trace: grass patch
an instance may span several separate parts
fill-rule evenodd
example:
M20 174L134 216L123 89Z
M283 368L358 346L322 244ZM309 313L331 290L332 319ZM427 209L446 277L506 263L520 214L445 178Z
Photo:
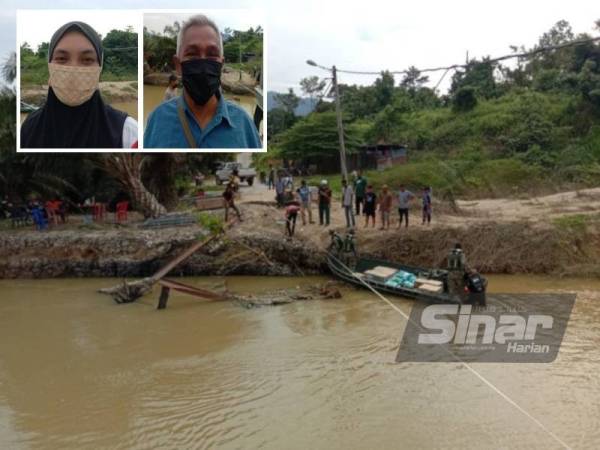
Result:
M200 212L197 216L198 222L202 227L210 231L211 234L215 234L221 231L223 228L224 223L220 215L213 214L204 212Z
M483 161L466 159L456 159L446 160L432 156L428 156L407 164L395 166L381 171L373 170L362 172L364 176L378 193L384 184L394 191L399 189L402 184L416 195L420 193L424 186L430 186L434 195L439 198L475 198L505 196L513 196L518 193L534 191L543 180L543 173L539 168L527 165L520 160L509 158ZM306 178L309 184L318 185L322 179L327 179L334 194L339 195L341 191L341 175L316 175Z
M573 215L567 215L556 218L552 220L553 225L560 230L572 232L581 233L585 232L589 221L589 217L585 215L581 214L575 214Z

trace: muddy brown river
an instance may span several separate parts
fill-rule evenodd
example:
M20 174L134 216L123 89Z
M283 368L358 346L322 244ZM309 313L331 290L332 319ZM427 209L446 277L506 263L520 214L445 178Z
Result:
M150 85L145 84L143 97L144 101L144 122L145 124L150 113L163 101L166 87ZM225 93L224 97L243 107L250 116L253 117L255 106L256 108L256 100L254 95L238 95L227 93Z
M552 437L466 369L455 363L394 363L405 320L387 304L365 290L343 289L343 299L306 301L282 306L246 309L228 302L205 303L184 294L173 293L166 311L154 310L158 291L133 304L117 305L108 297L95 293L96 288L113 285L117 279L71 279L63 280L0 280L0 449L92 449L295 448L561 448ZM600 280L554 280L542 277L490 276L490 292L577 292L577 299L558 358L551 364L473 364L474 368L572 448L600 448ZM189 283L206 287L225 280L231 290L242 293L321 282L325 278L188 278ZM408 314L412 301L393 298L393 303Z

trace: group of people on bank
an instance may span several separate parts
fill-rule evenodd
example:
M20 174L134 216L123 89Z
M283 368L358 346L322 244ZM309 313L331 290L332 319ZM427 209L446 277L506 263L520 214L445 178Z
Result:
M408 228L409 220L409 211L412 203L417 200L417 195L406 189L405 185L401 184L398 191L394 193L385 183L378 194L359 170L355 176L352 184L342 179L342 206L344 211L347 227L352 228L356 226L355 216L365 215L364 227L368 227L370 222L373 228L376 224L378 211L381 223L380 230L389 229L390 225L393 206L396 202L398 215L398 229L404 224ZM424 186L420 194L422 225L431 224L432 208L432 194L430 186Z
M39 230L47 229L49 224L67 223L67 211L65 203L60 199L56 198L52 198L46 201L34 198L25 203L14 203L6 197L0 203L0 219L10 220L13 228L22 226L33 225Z
M367 178L359 171L354 174L352 183L342 179L341 204L345 218L347 228L353 228L357 226L357 217L365 216L364 227L376 227L378 215L380 219L380 230L389 229L392 219L392 210L396 204L398 215L398 229L403 225L408 228L409 220L409 213L412 204L420 200L422 224L427 225L431 224L432 210L432 192L430 186L424 186L419 195L413 193L402 184L396 193L384 184L378 193L373 185L368 183ZM293 236L298 215L300 215L303 225L314 224L312 206L313 200L318 206L318 220L320 226L329 226L331 221L331 207L333 200L333 194L328 181L324 178L316 189L308 186L306 180L302 180L299 187L295 188L293 177L286 171L276 171L270 164L268 176L268 189L275 189L275 196L278 207L285 207L286 230L289 237Z

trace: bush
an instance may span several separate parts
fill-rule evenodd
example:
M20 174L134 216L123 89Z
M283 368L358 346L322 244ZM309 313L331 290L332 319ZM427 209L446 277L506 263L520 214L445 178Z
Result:
M212 234L220 233L223 229L223 221L220 215L213 214L202 212L197 215L198 223L204 228L208 230Z
M463 87L457 90L453 97L452 104L454 112L464 112L471 111L477 105L477 101L475 89L472 87L466 86L468 87Z

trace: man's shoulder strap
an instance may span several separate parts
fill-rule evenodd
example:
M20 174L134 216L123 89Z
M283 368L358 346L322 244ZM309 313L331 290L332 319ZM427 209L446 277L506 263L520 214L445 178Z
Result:
M180 122L189 148L199 148L194 138L192 133L187 119L185 113L183 101L183 97L180 97L177 103L177 109Z

